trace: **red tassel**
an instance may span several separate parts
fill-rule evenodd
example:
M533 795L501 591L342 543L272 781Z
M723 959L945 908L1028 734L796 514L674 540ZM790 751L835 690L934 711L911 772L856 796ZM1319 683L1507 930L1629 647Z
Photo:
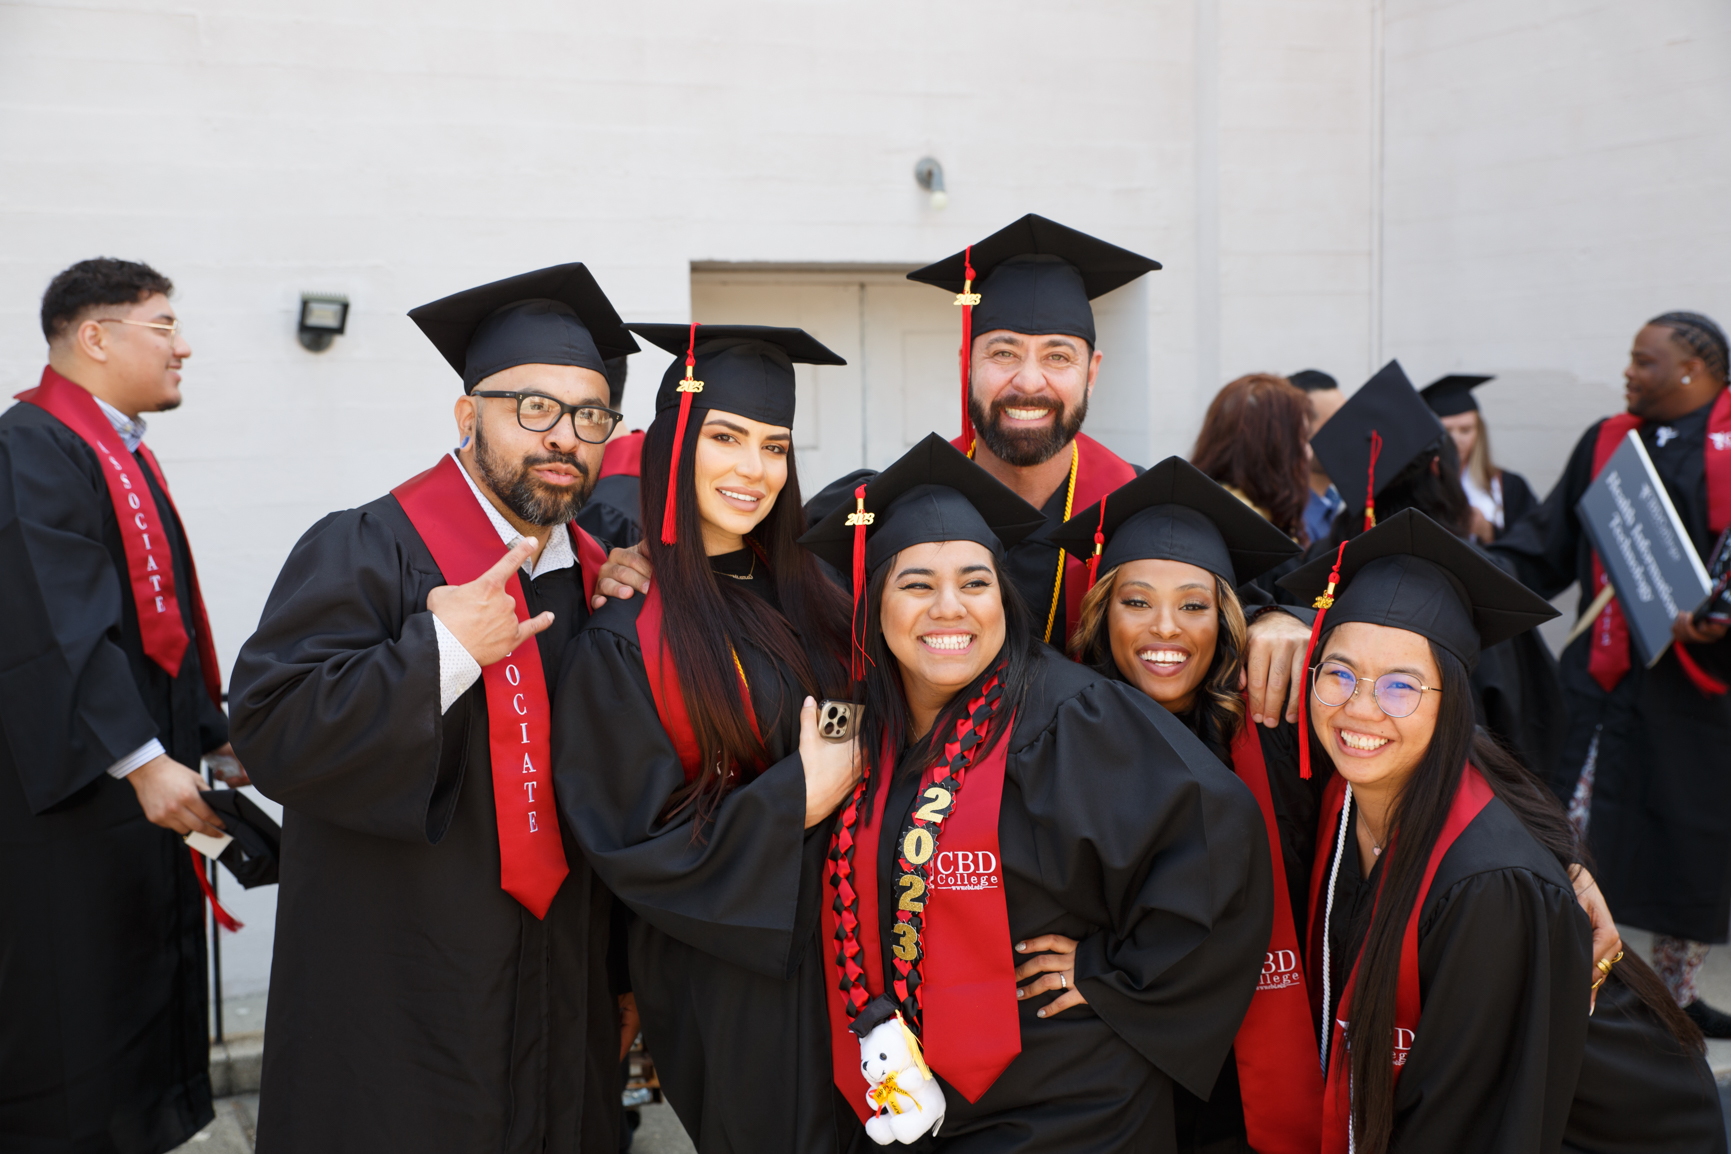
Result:
M1107 500L1103 498L1100 504L1100 512L1099 519L1094 536L1094 550L1087 564L1088 590L1092 589L1097 581L1097 573L1103 549L1104 540L1103 529L1103 524L1106 511Z
M1682 642L1675 642L1673 648L1684 671L1694 685L1705 695L1714 696L1726 694L1731 687L1711 675L1698 664Z
M670 546L676 544L676 508L677 476L684 437L692 405L693 395L702 391L704 382L693 379L695 338L698 322L691 324L691 334L685 366L685 379L678 387L681 398L672 453L661 534L662 544Z
M971 264L971 245L964 249L964 286L962 292L956 295L953 304L962 307L962 342L959 356L961 385L961 440L964 451L971 457L974 451L975 431L971 421L970 398L972 310L981 300L980 294L970 291L975 274Z
M1326 613L1334 602L1334 592L1339 580L1339 570L1347 542L1342 542L1323 594L1316 599L1313 606L1318 610L1307 645L1301 677L1305 683L1301 690L1301 700L1299 746L1300 776L1307 781L1311 777L1310 758L1309 696L1308 691L1311 659L1321 634ZM1373 441L1373 454L1378 444Z
M232 932L242 929L244 924L235 919L218 901L206 876L203 855L189 847L189 852L192 858L194 871L204 896L210 904L214 918L219 926Z
M1365 516L1364 529L1367 531L1375 527L1376 521L1375 512L1376 466L1382 445L1382 438L1374 428L1370 435L1369 477L1367 483L1367 496L1365 506Z
M865 546L868 527L875 521L875 514L865 512L864 501L866 485L862 483L855 488L856 510L846 519L846 524L854 529L852 560L852 584L853 592L852 615L850 622L850 678L857 682L864 680L867 657L861 638L860 612L865 588Z

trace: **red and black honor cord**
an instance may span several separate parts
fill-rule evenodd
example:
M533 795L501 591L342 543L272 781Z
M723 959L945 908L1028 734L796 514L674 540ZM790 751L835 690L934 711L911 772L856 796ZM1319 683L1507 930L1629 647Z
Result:
M896 919L891 929L890 955L895 974L891 981L895 1000L907 1025L918 1035L921 1030L920 998L923 964L922 916L942 821L951 813L977 751L987 742L1003 696L1000 667L989 673L977 696L969 700L965 715L957 721L954 736L944 744L942 757L924 771L920 787L921 804L915 806L899 833L895 887ZM858 938L858 897L850 882L854 864L855 832L867 790L867 778L864 774L843 810L830 850L831 882L835 895L833 908L837 916L837 968L842 974L840 985L851 1021L872 997L865 985Z

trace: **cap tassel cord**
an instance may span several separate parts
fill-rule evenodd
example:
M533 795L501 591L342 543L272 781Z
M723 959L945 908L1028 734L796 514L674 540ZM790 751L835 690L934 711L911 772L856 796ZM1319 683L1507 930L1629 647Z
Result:
M691 324L691 333L685 365L685 379L677 388L681 395L680 406L669 470L668 486L661 533L662 544L670 546L676 544L676 509L677 477L683 442L694 395L702 391L704 382L693 379L695 360L695 336L699 323L695 322Z
M850 679L856 683L864 680L866 663L868 658L861 639L860 611L865 587L865 549L867 530L875 519L875 514L865 512L864 499L867 485L861 484L855 488L856 510L845 521L854 531L852 558L852 587L853 593L852 616L850 620Z
M214 920L223 928L231 932L238 932L244 925L224 908L218 900L206 876L204 860L199 851L189 848L192 859L194 871L204 896L210 904Z
M1313 605L1317 613L1307 645L1302 672L1299 747L1300 777L1305 780L1311 779L1310 756L1310 736L1308 720L1311 659L1320 636L1327 611L1334 603L1334 593L1339 581L1339 571L1346 543L1342 541L1323 594L1315 599Z
M1367 483L1367 496L1365 506L1365 515L1364 530L1368 531L1376 526L1375 506L1376 474L1376 466L1383 442L1378 432L1374 428L1370 435L1369 475Z
M1097 575L1104 544L1103 525L1106 512L1107 500L1101 499L1099 520L1093 537L1094 549L1087 563L1088 590L1092 590L1097 581Z
M970 401L970 375L972 324L972 309L982 301L980 294L972 291L972 284L975 274L971 264L971 245L964 249L964 286L962 292L957 294L953 304L962 307L962 341L959 354L961 387L961 439L964 450L971 456L975 439L975 431L971 422Z

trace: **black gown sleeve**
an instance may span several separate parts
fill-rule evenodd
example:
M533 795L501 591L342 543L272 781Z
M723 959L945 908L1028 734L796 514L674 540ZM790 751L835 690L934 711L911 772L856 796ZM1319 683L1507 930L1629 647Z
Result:
M10 743L30 811L41 815L98 779L109 767L160 735L121 645L124 597L131 596L104 541L105 516L112 516L109 496L93 455L72 433L48 427L19 425L0 434L0 604L5 607L6 624L0 631L0 731Z
M1516 578L1546 599L1559 595L1578 579L1582 532L1574 507L1590 481L1593 450L1601 422L1594 423L1578 442L1562 475L1545 500L1515 523L1505 517L1505 532L1487 549L1495 558L1512 563ZM1583 596L1583 605L1590 600L1590 594Z
M821 826L806 834L804 768L796 751L727 794L700 838L694 838L689 811L668 823L659 819L667 800L685 781L683 769L657 714L637 644L607 629L588 628L569 645L556 701L553 751L556 787L562 811L598 876L638 916L691 947L768 976L787 980L796 972L811 937L818 908L814 896L823 859Z
M1502 492L1504 527L1496 535L1500 538L1539 504L1538 500L1524 476L1509 470L1502 470L1500 476Z
M258 629L241 649L231 681L232 738L239 758L262 793L286 806L356 832L416 842L439 842L448 826L461 777L464 727L469 724L471 699L485 712L480 681L441 717L439 652L431 614L425 610L426 591L445 583L437 571L421 572L411 565L395 532L379 515L364 509L331 514L310 529L292 550L264 607Z
M1272 877L1266 833L1253 795L1179 721L1128 684L1101 680L1059 705L1053 721L1023 748L1012 751L1009 769L1036 831L1032 856L1059 905L1099 926L1077 946L1075 977L1091 1008L1123 1038L1174 1080L1198 1095L1208 1094L1256 987L1272 923Z
M1427 907L1420 923L1419 969L1423 1008L1408 1061L1395 1089L1395 1133L1390 1154L1520 1154L1558 1150L1576 1086L1588 1025L1587 1005L1592 963L1589 926L1571 891L1520 867L1472 873Z

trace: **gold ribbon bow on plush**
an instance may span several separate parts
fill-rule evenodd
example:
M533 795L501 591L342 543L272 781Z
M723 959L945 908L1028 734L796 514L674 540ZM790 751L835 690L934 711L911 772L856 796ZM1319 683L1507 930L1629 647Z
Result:
M916 1111L923 1109L913 1094L901 1088L897 1083L897 1073L892 1072L878 1085L868 1090L868 1097L873 1106L880 1109L887 1106L893 1114L899 1115L907 1111L896 1101L897 1097L906 1097Z

